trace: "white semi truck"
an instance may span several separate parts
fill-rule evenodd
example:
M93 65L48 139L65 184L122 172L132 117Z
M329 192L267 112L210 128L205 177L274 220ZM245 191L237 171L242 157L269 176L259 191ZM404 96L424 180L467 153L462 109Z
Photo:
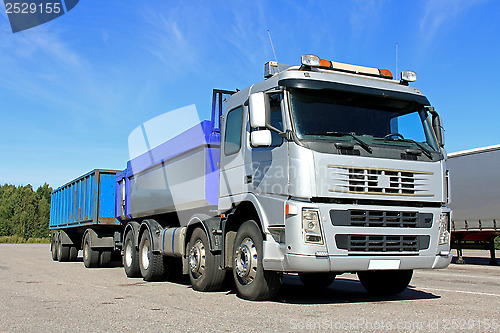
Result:
M421 91L408 85L416 79L415 72L405 71L397 81L388 70L350 65L325 60L313 55L303 55L299 67L270 62L265 65L265 80L237 92L215 91L211 121L205 121L128 162L126 169L120 172L97 170L54 191L52 204L51 227L55 230L52 247L54 260L74 258L75 251L83 249L85 266L94 267L108 263L112 251L123 251L124 270L129 277L142 277L148 281L167 278L181 271L189 276L194 289L203 291L218 290L230 271L233 276L238 295L246 299L261 300L272 298L280 288L283 273L297 273L306 286L327 287L338 274L356 271L363 286L370 292L380 294L396 294L406 289L414 269L446 268L450 262L450 209L446 206L449 199L442 124L439 116ZM99 180L98 173L116 176L113 188L83 183ZM114 205L114 214L98 217L100 207L108 207Z
M500 236L500 174L496 171L500 161L500 145L484 147L448 154L448 168L450 172L451 206L453 210L452 227L452 244L457 247L458 256L457 263L464 263L462 248L488 249L490 253L490 265L498 265L495 254L495 238Z

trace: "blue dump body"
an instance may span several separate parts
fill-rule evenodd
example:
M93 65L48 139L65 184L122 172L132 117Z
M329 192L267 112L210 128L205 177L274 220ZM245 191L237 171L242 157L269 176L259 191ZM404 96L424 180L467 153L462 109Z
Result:
M96 169L54 190L51 195L51 207L49 229L76 227L99 224L112 225L117 225L121 223L115 218L115 191L116 175L117 171L109 170Z
M184 210L204 208L218 205L219 181L220 134L212 121L204 121L128 162L126 169L118 173L116 179L116 207L115 216L124 221L136 218Z

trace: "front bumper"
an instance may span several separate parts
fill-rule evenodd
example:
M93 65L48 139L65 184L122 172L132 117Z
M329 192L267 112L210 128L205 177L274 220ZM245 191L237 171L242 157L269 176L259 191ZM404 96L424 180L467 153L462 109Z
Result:
M294 254L286 254L282 260L264 260L264 269L287 272L349 272L364 271L372 269L400 269L404 270L415 269L435 269L446 268L450 263L453 255L450 253L446 255L424 256L317 256Z
M359 210L361 206L342 205L318 203L317 204L292 202L297 206L297 212L301 212L303 208L319 210L322 226L323 244L308 244L304 242L304 236L302 228L301 214L286 217L285 226L285 231L279 242L274 241L272 237L268 237L264 244L264 258L263 263L266 270L289 272L350 272L377 269L437 269L447 267L451 261L450 244L438 246L439 219L440 213L450 211L446 208L419 208L395 206L365 206L361 209L391 211L417 211L427 214L432 214L433 218L432 224L426 227L418 226L410 228L406 227L357 227L335 224L330 217L330 210L345 210L354 209ZM371 252L368 248L366 253L354 252L343 248L336 240L336 235L372 235L376 236L391 235L399 237L415 236L427 238L426 245L408 252Z

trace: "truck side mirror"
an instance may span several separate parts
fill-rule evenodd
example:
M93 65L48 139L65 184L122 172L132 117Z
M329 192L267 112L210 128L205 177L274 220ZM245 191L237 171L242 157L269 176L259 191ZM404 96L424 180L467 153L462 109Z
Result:
M251 132L250 137L251 145L254 147L267 147L271 146L272 142L271 130L255 130Z
M266 95L262 92L251 94L249 98L249 103L250 123L251 127L256 129L259 128L266 128L270 122L269 101Z
M440 116L435 110L434 107L428 107L427 109L432 116L432 126L435 133L440 147L444 147L445 143L444 133L444 129L441 117Z

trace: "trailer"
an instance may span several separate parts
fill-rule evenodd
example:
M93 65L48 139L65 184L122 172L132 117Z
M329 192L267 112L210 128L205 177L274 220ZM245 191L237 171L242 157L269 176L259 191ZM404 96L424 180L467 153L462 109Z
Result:
M415 269L437 269L447 267L451 261L450 244L450 215L443 132L441 118L421 91L409 85L416 80L415 72L403 71L400 80L394 80L389 70L337 63L310 55L303 55L299 67L270 62L265 65L264 80L237 92L213 90L212 118L198 124L127 162L126 168L114 175L115 187L97 200L114 201L114 221L105 227L95 215L90 224L77 226L73 214L51 217L55 247L83 249L85 266L94 267L104 263L109 253L121 251L125 275L151 281L169 279L180 274L187 274L194 289L200 291L218 290L231 273L238 296L252 300L265 300L275 296L281 285L283 274L297 273L305 286L316 289L326 288L339 274L355 271L366 290L376 294L392 295L406 290ZM53 194L71 207L80 205L81 197L72 193L79 179L70 183L71 190L57 189Z
M75 261L79 249L83 250L84 263L86 267L92 267L105 266L110 262L113 252L118 251L120 247L120 235L123 228L122 224L115 216L115 194L116 170L96 169L58 188L52 192L49 228L54 230L51 239L51 247L52 259L60 261Z
M449 154L447 165L450 173L451 195L451 206L453 210L452 225L452 245L457 248L458 258L457 263L464 263L462 252L463 248L484 249L490 250L490 265L498 265L495 254L495 238L500 236L500 176L496 171L500 161L500 145L486 147L457 152Z

